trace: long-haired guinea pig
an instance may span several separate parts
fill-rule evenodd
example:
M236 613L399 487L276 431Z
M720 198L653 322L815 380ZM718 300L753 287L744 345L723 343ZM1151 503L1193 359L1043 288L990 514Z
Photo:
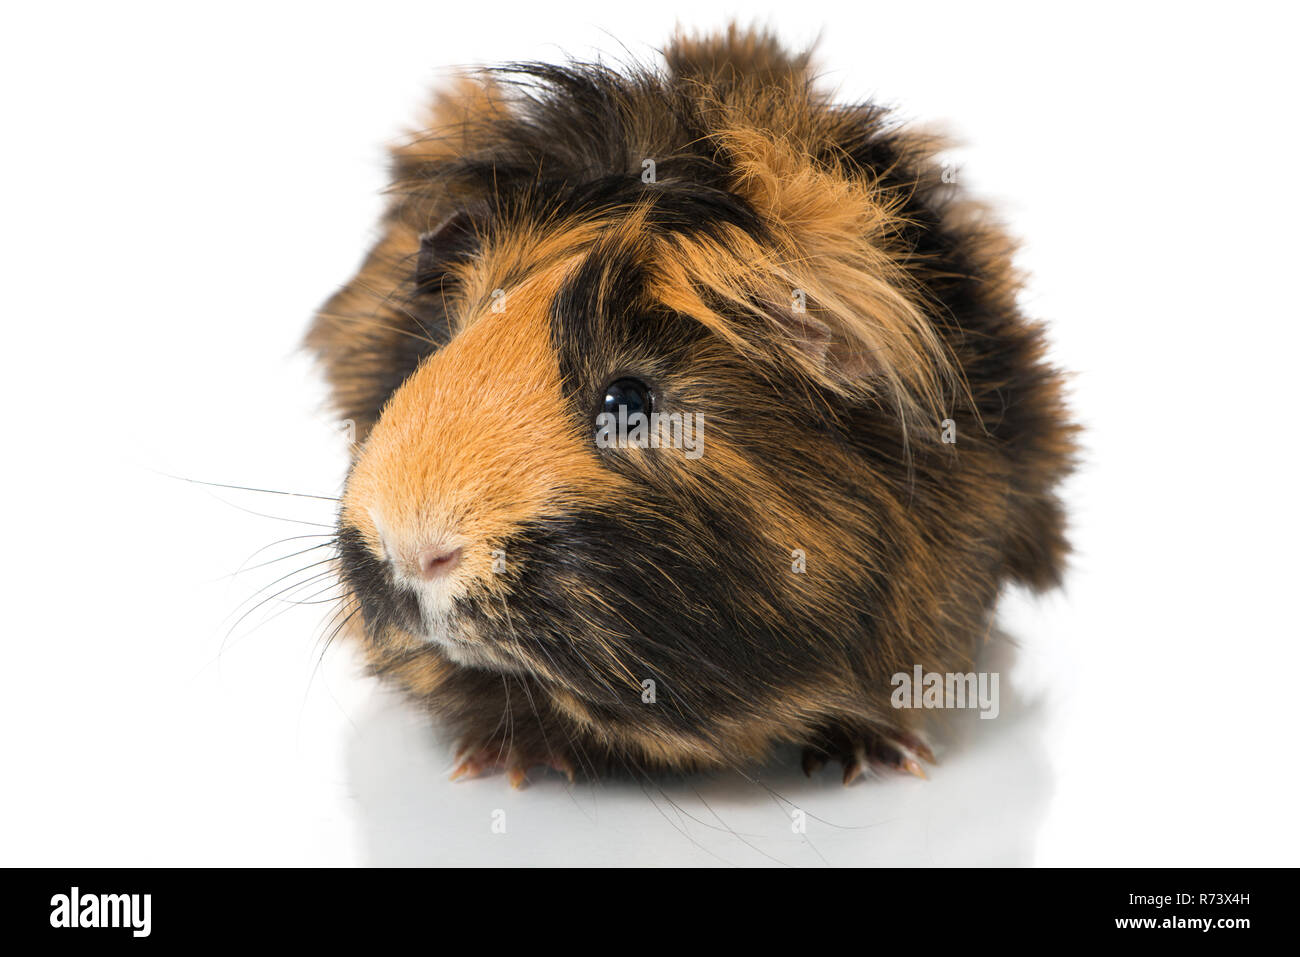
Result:
M464 77L436 97L425 128L393 151L393 184L380 238L356 276L324 305L309 334L341 415L355 423L357 442L338 517L338 561L355 633L372 668L423 705L460 745L458 775L504 770L517 785L532 767L587 774L676 772L741 767L801 745L808 765L843 760L847 779L880 766L916 772L932 758L917 708L897 708L895 674L970 672L1004 583L1046 588L1058 582L1067 550L1056 486L1070 470L1075 446L1059 373L1045 362L1042 331L1019 312L1010 243L943 173L936 139L903 129L875 104L841 105L818 88L805 55L788 53L767 33L732 29L715 36L676 36L659 66L615 70L599 63L515 64Z

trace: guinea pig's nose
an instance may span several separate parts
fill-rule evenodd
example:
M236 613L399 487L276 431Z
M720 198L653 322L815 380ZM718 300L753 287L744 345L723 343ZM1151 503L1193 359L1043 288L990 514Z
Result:
M420 577L426 581L432 581L450 574L459 565L462 555L462 548L447 549L439 547L425 547L418 552L416 564Z

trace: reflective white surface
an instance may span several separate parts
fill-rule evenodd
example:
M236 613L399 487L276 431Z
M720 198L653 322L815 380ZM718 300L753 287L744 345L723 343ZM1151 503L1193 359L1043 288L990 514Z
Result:
M641 780L570 784L558 774L535 774L525 789L511 790L501 774L472 781L447 782L448 751L430 735L423 718L390 696L370 700L351 735L347 768L355 795L363 859L371 864L416 865L432 863L759 866L1030 864L1034 859L1035 842L1051 795L1050 765L1044 750L1040 717L1004 695L1000 718L981 721L966 712L927 781L896 774L843 786L837 764L807 779L800 769L798 752L784 753L768 768L673 780Z

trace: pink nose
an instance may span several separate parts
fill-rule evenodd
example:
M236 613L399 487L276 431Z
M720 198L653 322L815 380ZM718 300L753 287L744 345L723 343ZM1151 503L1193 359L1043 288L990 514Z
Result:
M417 555L417 566L421 578L427 581L432 581L450 574L459 565L462 555L462 548L456 548L449 551L435 548L424 548Z

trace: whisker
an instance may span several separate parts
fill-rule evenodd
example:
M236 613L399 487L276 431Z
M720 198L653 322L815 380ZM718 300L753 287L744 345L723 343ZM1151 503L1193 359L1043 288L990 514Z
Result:
M320 560L289 572L270 582L257 590L231 612L231 615L237 614L245 602L253 600L268 590L294 576L336 560L332 557Z
M720 816L692 783L692 790L698 799L719 823L720 829L726 831L759 854L777 864L788 867L787 863L767 853L748 840L745 835L726 824ZM699 822L705 826L710 826L703 822ZM688 815L694 819L694 815Z
M230 641L233 630L223 640L219 655L224 654L227 650L227 641L232 649L283 614L299 606L297 601L280 597L286 594L290 594L301 589L314 587L328 576L329 572L323 572L306 580L293 584L276 595L268 596L251 609L248 614L276 603L283 605L271 611L249 628L247 632ZM334 583L330 583L325 589L334 587Z
M331 631L324 641L308 681L303 703L304 710L307 702L306 696L310 692L325 656L333 642L353 618L361 609L360 601L356 601L355 596L347 595L335 600L340 601L340 607L326 619L326 626L330 627L329 623L334 621L343 611L349 609L348 600L354 602L346 617L334 624Z
M241 564L236 572L231 573L231 577L240 573L248 562L266 550L291 541L315 538L329 538L333 541L336 537L328 533L308 533L299 535L291 536L270 543L260 547L247 556Z
M634 777L640 776L645 780L641 785L642 791L654 808L667 823L698 848L729 867L738 866L719 855L699 841L680 820L681 810L666 793L661 785L647 772L623 758L622 763L625 769L632 773ZM679 815L679 820L675 823L658 803L646 788L646 783L654 787Z
M298 591L316 585L333 574L332 570L327 569L291 585L272 595L268 595L247 613L251 614L263 606L276 603L284 606L257 623L257 627L261 627L281 614L304 602L300 600L288 597ZM330 588L336 587L337 582L331 582L328 586L312 596L322 594Z
M156 472L156 474L187 483L217 488L257 492L267 494L305 498L334 502L340 501L340 497L267 489L231 484L212 482L194 479L163 472Z
M295 600L289 603L301 606L304 605L334 604L346 597L345 595L336 595L323 599L317 599L313 596L311 599ZM316 594L321 594L330 588L326 588ZM331 584L331 588L335 586Z
M324 576L334 574L333 569L328 569L303 581L292 583L279 591L262 598L241 614L231 626L222 642L219 654L224 652L227 643L233 633L237 630L241 623L265 604L276 599L285 594L318 580ZM282 581L324 564L332 563L335 559L331 558L313 564L285 575L261 589L251 597L246 602Z
M241 568L220 580L227 578L232 578L244 573L269 566L307 553L322 548L336 546L337 540L332 538L330 540L298 551L290 554L253 565ZM313 536L297 536L301 537L315 537Z
M324 523L283 517L260 512L240 506L208 491L210 496L228 506L255 516L291 523L335 530L337 526L333 523Z
M325 619L321 626L319 639L321 643L320 654L322 658L332 642L353 615L361 609L361 602L352 594L348 594L339 599L339 607ZM346 611L348 615L340 621L339 619Z

